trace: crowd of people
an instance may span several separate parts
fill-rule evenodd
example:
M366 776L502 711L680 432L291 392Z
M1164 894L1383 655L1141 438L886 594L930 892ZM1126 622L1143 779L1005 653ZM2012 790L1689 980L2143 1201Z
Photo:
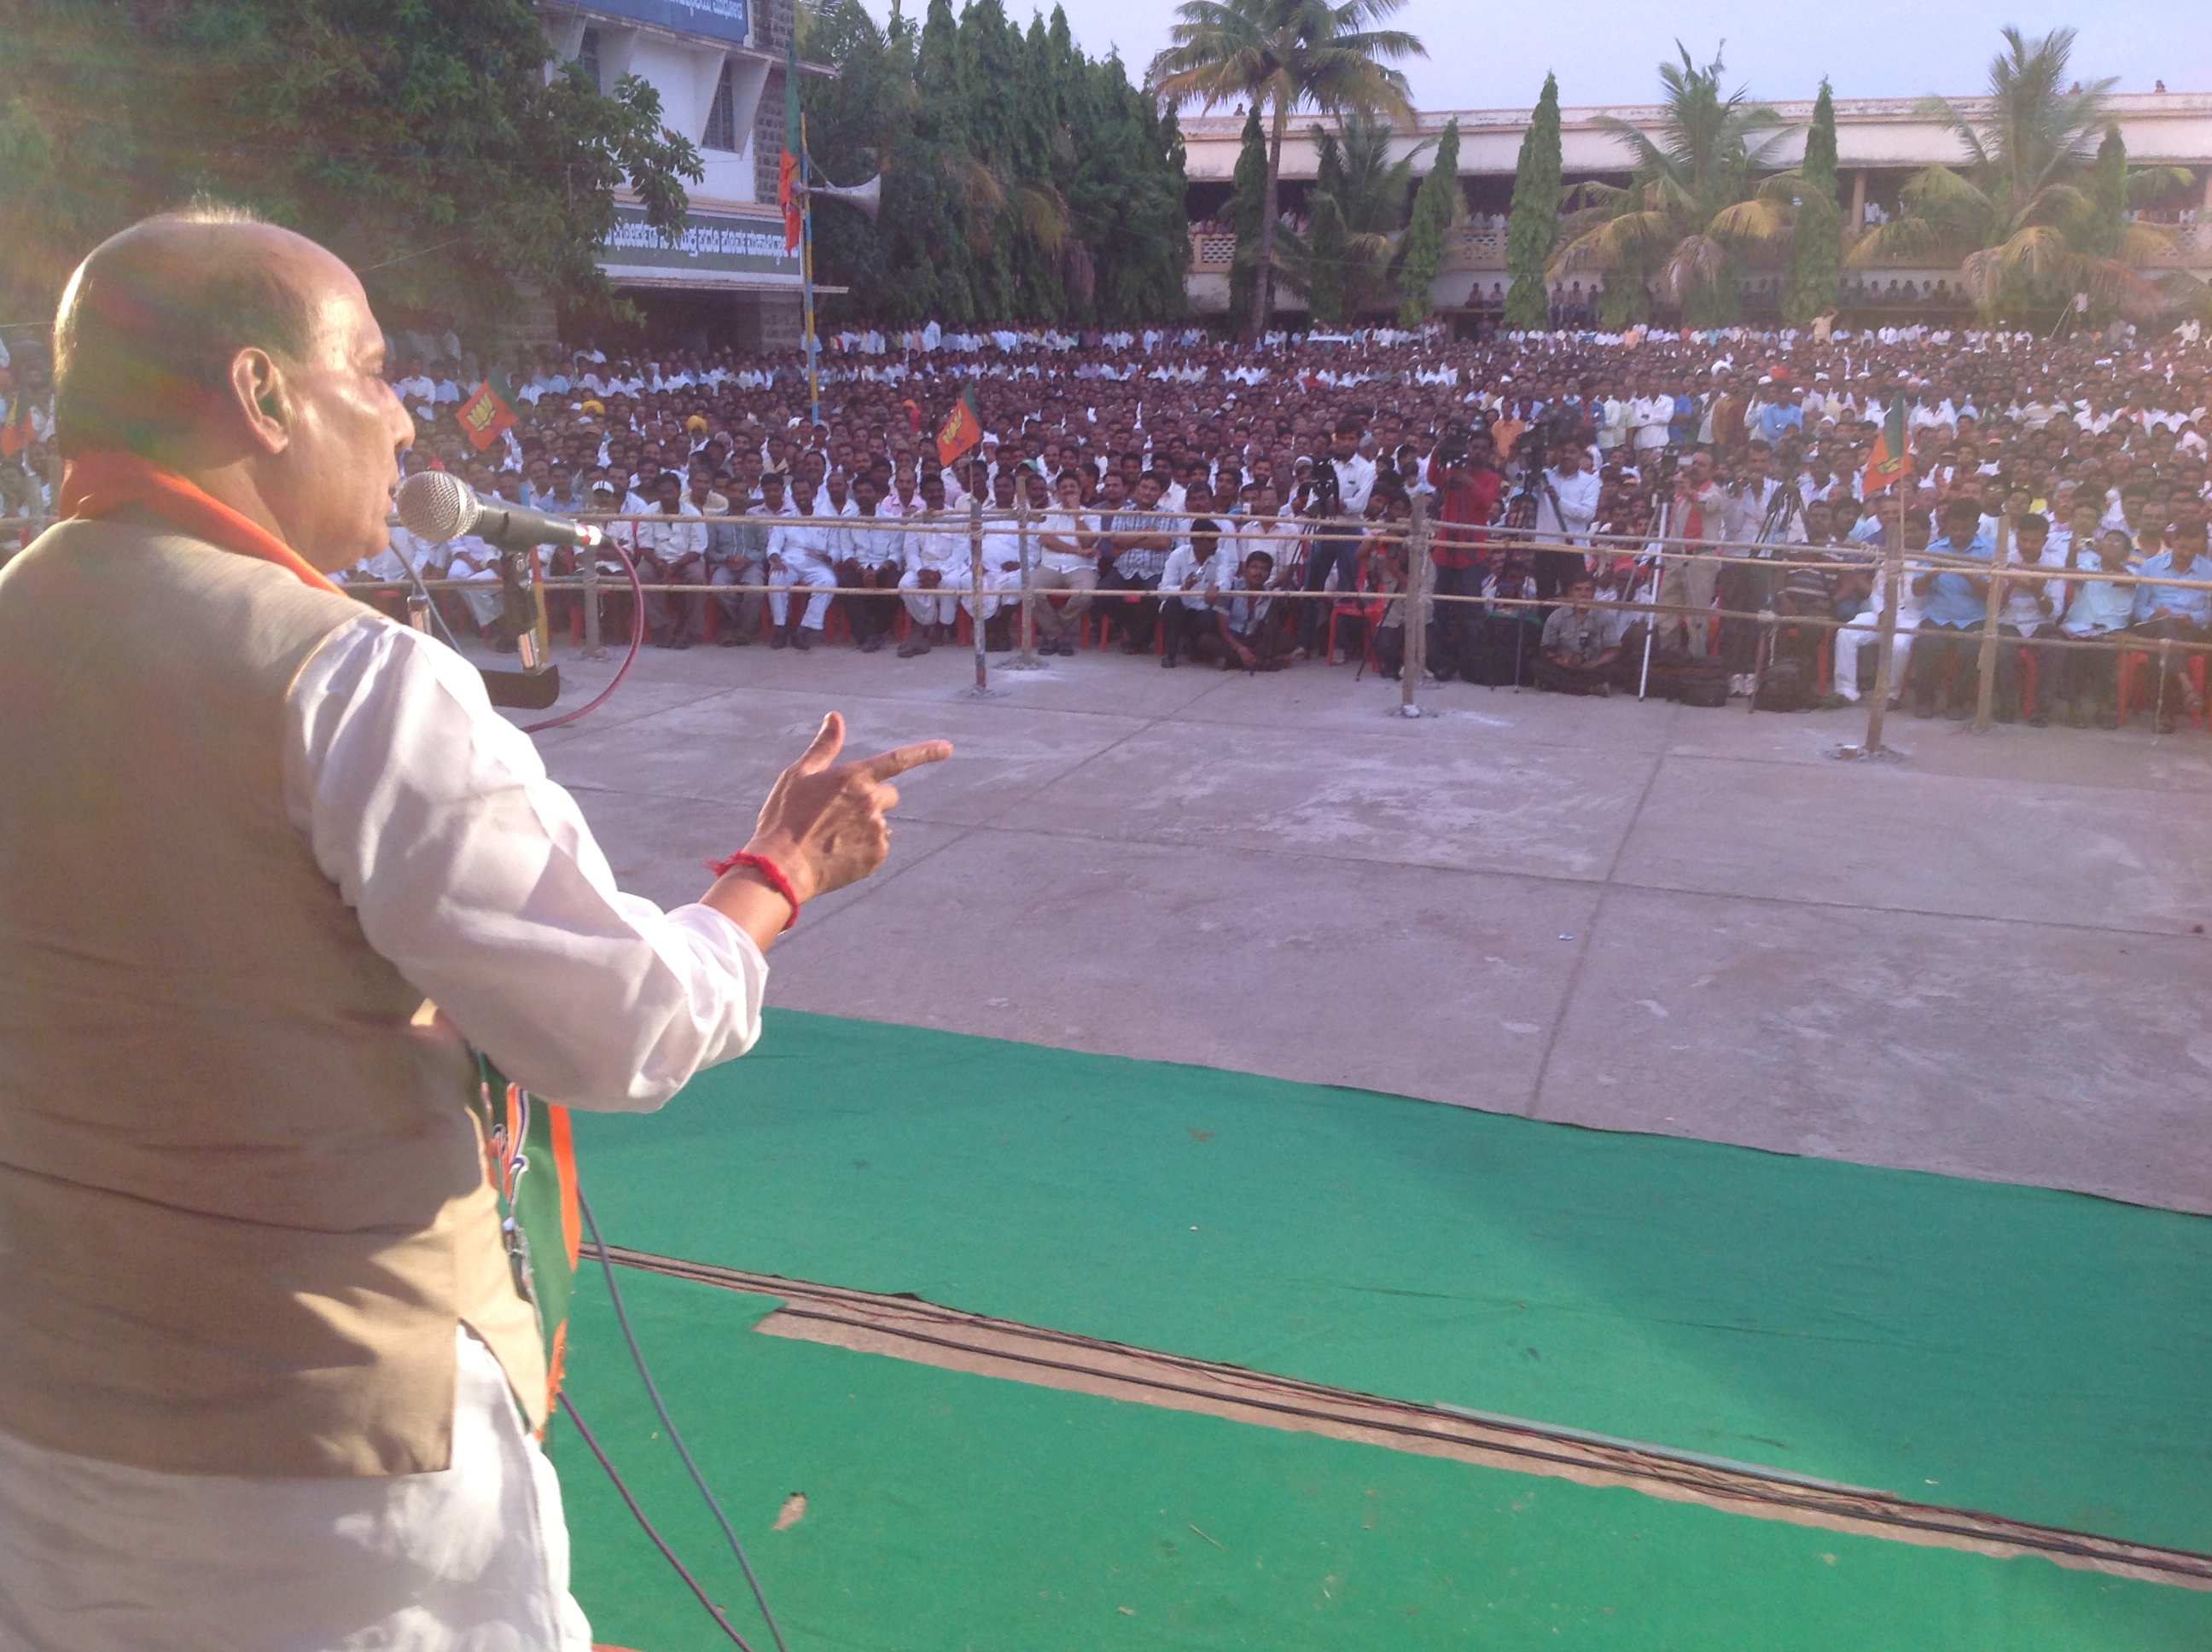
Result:
M980 623L990 649L1014 647L1016 596L1026 581L1041 650L1071 656L1085 641L1160 660L1269 671L1339 651L1394 674L1405 656L1408 528L1417 511L1433 526L1425 666L1431 678L1601 694L1657 679L1693 697L1755 695L1777 706L1852 702L1872 690L1888 544L1916 561L1898 593L1899 695L1918 714L1963 716L1974 698L1989 586L1970 564L2017 568L1999 592L1998 716L2112 724L2124 716L2123 677L2168 720L2202 717L2208 620L2207 351L2194 326L2149 338L1941 329L1502 333L1455 339L1441 327L1228 343L1187 325L1112 334L1018 325L953 332L936 327L834 335L815 361L715 349L539 347L490 372L516 416L478 448L460 417L487 373L453 336L398 335L389 374L420 434L405 463L455 470L480 491L549 511L636 517L618 530L648 583L700 588L647 593L638 622L658 646L816 647L833 631L861 649L918 656ZM353 577L387 584L416 569L465 585L455 611L506 646L493 551L471 539L418 544L404 532ZM0 468L10 511L35 517L46 503L36 409L21 454ZM1912 463L1903 483L1869 492L1868 463L1899 404ZM963 393L973 393L981 440L940 465L937 434ZM2059 645L2132 637L2157 659L2154 671L2119 671L2120 651ZM985 506L983 586L972 590L969 499ZM35 366L8 390L14 409L40 393Z

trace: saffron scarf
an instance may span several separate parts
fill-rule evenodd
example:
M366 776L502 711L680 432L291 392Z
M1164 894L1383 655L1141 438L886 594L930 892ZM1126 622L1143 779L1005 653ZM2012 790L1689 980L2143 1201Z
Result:
M288 570L310 586L343 595L341 588L283 542L236 510L217 500L180 475L139 454L120 450L98 450L68 459L59 501L61 515L70 519L94 520L132 504L146 508L188 534L232 552L265 561Z
M487 1178L497 1195L504 1242L518 1291L536 1313L547 1363L549 1386L545 1411L550 1418L562 1381L581 1234L571 1123L566 1108L543 1102L509 1080L479 1051L471 1050L479 1070L471 1103L480 1127ZM143 507L196 539L283 568L309 586L342 595L343 590L266 530L177 473L134 452L102 449L68 459L59 501L64 518L92 521L131 505ZM434 1013L427 1004L416 1019Z

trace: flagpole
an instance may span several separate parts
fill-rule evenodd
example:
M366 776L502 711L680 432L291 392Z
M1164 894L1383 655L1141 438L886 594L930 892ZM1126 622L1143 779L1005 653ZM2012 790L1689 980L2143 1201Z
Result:
M802 112L799 131L799 153L804 321L811 423L818 426L822 422L818 375L818 344L817 337L811 201L811 157L807 149L805 117Z

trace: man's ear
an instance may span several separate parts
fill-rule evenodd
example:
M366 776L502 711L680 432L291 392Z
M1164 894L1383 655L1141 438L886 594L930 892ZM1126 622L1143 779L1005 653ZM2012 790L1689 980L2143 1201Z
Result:
M256 444L271 454L283 452L289 444L289 410L280 365L265 350L253 348L240 350L232 361L229 379L233 397L248 433Z

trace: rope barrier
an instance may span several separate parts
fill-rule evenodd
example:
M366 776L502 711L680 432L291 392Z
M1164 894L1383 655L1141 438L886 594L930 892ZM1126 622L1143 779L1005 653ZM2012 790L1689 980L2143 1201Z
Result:
M979 593L974 586L898 586L656 582L639 580L634 588L643 592L715 596L776 594L862 598L952 597L966 602ZM1252 592L1210 587L1185 591L1101 589L1085 592L1038 592L1039 596L1088 594L1092 606L1190 597L1252 598L1273 602L1326 601L1365 606L1402 603L1410 593L1401 591L1268 588ZM1589 604L1601 613L1644 613L1691 618L1775 621L1782 625L1838 629L1856 626L1858 617L1788 614L1777 610L1747 610L1608 598ZM1551 610L1568 605L1564 599L1429 591L1423 602L1510 609ZM2129 639L2122 652L2143 652L2164 646L2179 650L2212 651L2212 640L2159 639L2121 630L2100 635ZM497 587L493 580L430 580L422 582L428 591L486 592ZM545 578L541 587L550 592L581 592L588 582L572 575ZM349 592L404 592L413 588L407 581L353 581L345 587ZM979 594L1011 608L1018 604L1020 593L1014 586L986 586ZM1930 626L1900 627L1906 634L1948 630L1978 635L1980 629ZM2019 640L2044 646L2048 631ZM2142 581L2165 586L2168 580ZM2096 646L2079 641L2069 646Z

